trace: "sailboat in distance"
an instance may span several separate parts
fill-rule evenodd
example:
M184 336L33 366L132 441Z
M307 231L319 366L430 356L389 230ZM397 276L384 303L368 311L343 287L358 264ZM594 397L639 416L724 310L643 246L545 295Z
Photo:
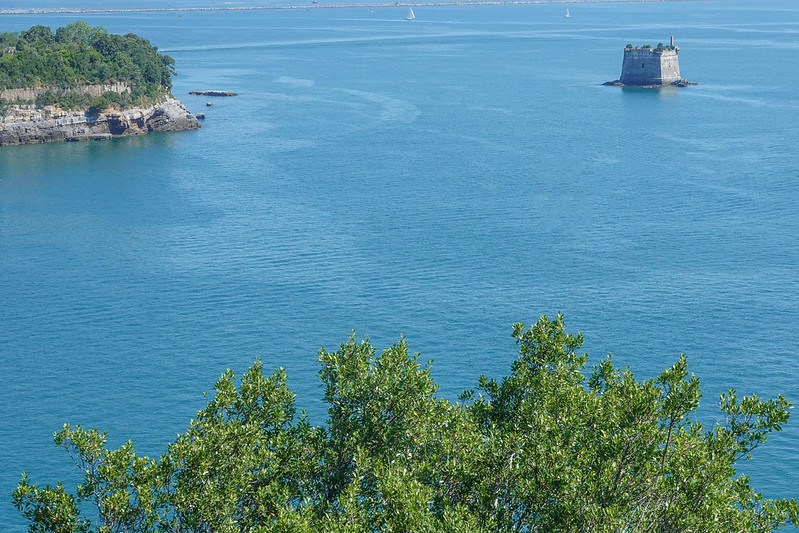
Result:
M409 7L409 9L408 13L406 17L406 20L410 21L415 19L416 18L413 10L412 7Z
M567 7L566 12L564 16L566 18L570 18L570 16L571 16L568 8Z

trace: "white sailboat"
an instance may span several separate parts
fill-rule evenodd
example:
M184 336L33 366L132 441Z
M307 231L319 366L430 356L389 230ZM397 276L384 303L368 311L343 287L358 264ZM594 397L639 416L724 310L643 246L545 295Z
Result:
M566 18L570 18L570 13L568 8L567 7L566 12L564 16Z
M416 18L413 10L410 6L409 8L408 15L406 16L406 20L413 20Z

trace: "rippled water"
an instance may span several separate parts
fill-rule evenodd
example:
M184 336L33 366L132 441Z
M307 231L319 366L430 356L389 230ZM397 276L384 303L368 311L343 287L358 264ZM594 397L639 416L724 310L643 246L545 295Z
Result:
M267 368L286 367L299 402L318 423L325 418L316 376L318 347L333 348L355 329L383 349L404 334L411 349L430 359L443 395L450 398L475 384L479 374L505 375L515 354L510 324L564 311L569 329L586 333L586 349L594 360L609 352L643 378L653 376L685 352L705 388L702 416L709 420L719 392L729 387L766 396L782 393L797 402L799 222L797 69L789 68L799 42L799 8L792 2L697 2L570 5L571 19L562 18L563 5L418 7L412 24L401 7L236 12L120 14L83 17L116 33L140 33L177 60L176 95L194 112L207 112L204 129L107 142L0 148L0 355L2 361L0 465L0 494L9 494L24 469L38 482L75 479L66 456L52 446L51 434L67 421L108 430L112 446L132 438L141 454L159 454L204 403L203 395L226 367L241 373L259 356ZM623 45L665 42L671 34L677 37L683 76L701 85L678 90L622 89L597 85L619 76ZM799 422L793 420L746 468L766 496L796 496ZM69 23L75 15L2 16L2 31ZM224 89L241 93L206 109L207 98L187 95L195 89ZM7 496L0 496L0 523L23 530Z

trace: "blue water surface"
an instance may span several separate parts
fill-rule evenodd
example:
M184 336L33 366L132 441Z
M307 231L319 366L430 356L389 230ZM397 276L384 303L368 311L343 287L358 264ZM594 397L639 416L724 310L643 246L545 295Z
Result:
M444 6L416 7L417 20L407 23L405 7L95 14L80 17L116 33L136 32L176 59L175 94L193 111L208 115L202 130L108 141L0 148L0 522L7 531L25 530L9 499L23 469L38 483L79 480L67 455L53 446L51 434L67 422L107 430L112 447L132 439L139 453L158 456L205 403L204 395L227 367L240 374L258 357L267 369L286 367L298 403L317 424L325 420L315 361L320 347L335 348L355 329L383 350L404 334L411 349L430 360L442 396L453 399L482 375L504 376L516 354L510 324L564 312L570 332L583 331L592 362L611 352L642 379L655 376L684 353L703 384L702 420L711 423L718 394L727 389L799 400L798 222L798 71L791 66L799 46L799 4L785 0L570 4L571 19L563 18L564 5ZM700 84L682 89L651 90L600 86L619 76L624 45L665 42L675 34L683 76ZM793 420L743 467L767 497L795 497L799 481L799 421ZM78 15L5 15L0 15L0 31L18 31L39 23L58 28ZM239 97L213 99L187 94L201 88L236 91Z

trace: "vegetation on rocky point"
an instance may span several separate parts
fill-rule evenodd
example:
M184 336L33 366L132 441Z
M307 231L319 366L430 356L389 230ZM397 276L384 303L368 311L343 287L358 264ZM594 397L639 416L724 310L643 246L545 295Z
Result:
M67 109L88 108L100 110L110 106L121 107L151 103L168 96L172 85L171 77L174 73L174 59L161 53L145 39L131 33L124 35L109 34L103 27L93 27L80 20L53 31L48 27L39 25L22 32L0 33L0 89L43 87L54 89L39 96L35 102L0 102L6 107L10 104L28 103L40 106L55 104ZM109 91L99 97L90 97L67 89L88 85L103 85L124 82L130 89L130 93Z

